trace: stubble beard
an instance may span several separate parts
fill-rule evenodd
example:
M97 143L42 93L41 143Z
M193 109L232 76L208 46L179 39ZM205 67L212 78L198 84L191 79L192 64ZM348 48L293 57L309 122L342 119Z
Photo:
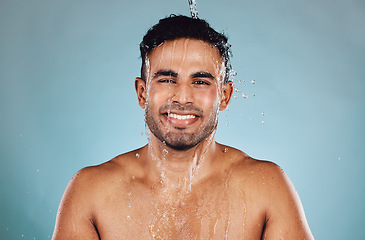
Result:
M145 121L148 127L152 134L164 144L168 147L175 150L182 151L190 149L194 147L206 139L209 139L217 127L218 121L218 107L214 108L211 113L208 121L205 125L200 127L196 132L190 133L185 132L185 129L181 128L177 128L170 125L168 126L161 126L162 123L158 124L158 120L154 118L152 109L148 103L145 112Z

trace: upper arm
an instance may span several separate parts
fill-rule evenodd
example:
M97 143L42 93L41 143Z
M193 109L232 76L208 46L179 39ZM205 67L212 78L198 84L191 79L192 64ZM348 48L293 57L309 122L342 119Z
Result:
M266 199L268 199L268 207L266 213L266 223L262 238L266 240L275 239L314 239L308 225L300 199L293 185L290 180L281 168L274 164L270 168L271 182L269 188L265 194L267 194Z
M92 205L91 198L92 193L88 183L90 183L89 176L89 169L83 169L76 174L70 181L66 189L61 201L57 215L56 223L52 239L57 240L65 239L69 240L76 239L99 239L98 233L93 223L92 214Z

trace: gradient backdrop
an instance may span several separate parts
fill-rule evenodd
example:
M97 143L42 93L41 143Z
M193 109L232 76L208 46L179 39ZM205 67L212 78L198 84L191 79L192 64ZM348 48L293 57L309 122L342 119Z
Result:
M138 107L134 89L134 78L139 75L140 62L138 45L145 32L160 18L172 13L189 14L188 2L184 0L127 1L119 0L0 0L0 132L0 239L49 239L52 234L58 205L68 181L80 168L101 163L119 154L145 145L143 110ZM232 0L197 0L199 16L209 21L214 28L227 34L233 47L233 67L238 73L235 81L238 89L228 111L221 113L217 141L239 148L254 157L273 161L283 167L293 182L302 200L310 227L316 239L342 240L347 239L365 239L363 220L365 212L364 162L365 146L365 78L365 0L248 0L244 1ZM242 92L248 95L247 99L242 98Z

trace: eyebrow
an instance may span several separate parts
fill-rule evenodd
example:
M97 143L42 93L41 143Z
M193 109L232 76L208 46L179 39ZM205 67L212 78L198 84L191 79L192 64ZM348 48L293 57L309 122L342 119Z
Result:
M164 69L165 70L160 70L154 74L153 78L151 79L154 79L158 77L163 76L173 77L177 78L179 75L178 73L172 70L168 70ZM192 78L208 78L215 81L215 77L211 74L208 72L204 71L201 71L194 73L189 76Z
M201 71L203 72L198 72L191 74L191 77L194 78L208 78L212 80L215 80L215 77L211 74L209 72Z
M175 78L178 77L178 73L174 72L176 71L170 70L161 70L157 72L156 72L153 77L152 79L162 76L175 77Z

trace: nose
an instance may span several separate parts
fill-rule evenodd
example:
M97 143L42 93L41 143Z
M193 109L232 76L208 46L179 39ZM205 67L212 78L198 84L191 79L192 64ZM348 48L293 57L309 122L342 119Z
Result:
M189 84L184 84L182 83L178 84L174 89L174 90L172 98L172 102L181 104L182 105L195 102L194 101L194 91L190 85Z

